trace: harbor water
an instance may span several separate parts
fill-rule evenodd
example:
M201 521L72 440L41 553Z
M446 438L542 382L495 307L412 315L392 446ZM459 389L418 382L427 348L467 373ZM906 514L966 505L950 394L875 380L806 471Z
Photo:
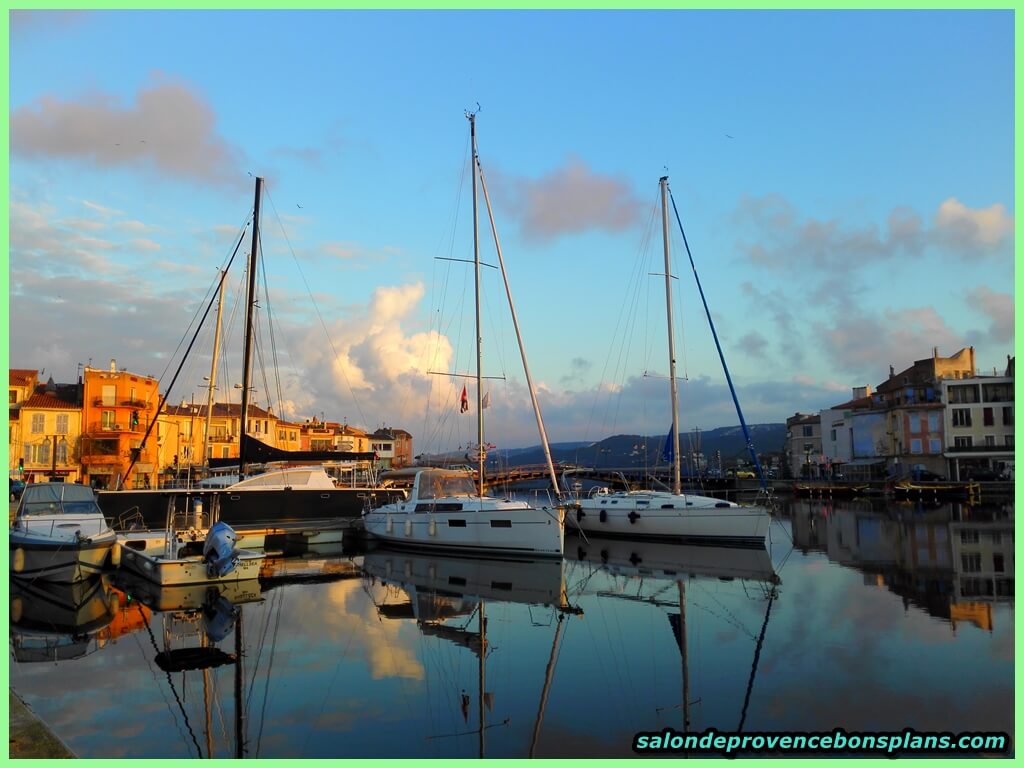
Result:
M826 732L840 727L850 732L1013 732L1014 715L1014 537L1012 504L897 504L879 499L783 500L765 551L566 537L565 559L527 561L475 559L368 546L359 541L267 560L261 579L218 590L207 587L168 592L113 574L74 591L11 583L9 685L76 755L83 758L634 757L633 736L640 732Z

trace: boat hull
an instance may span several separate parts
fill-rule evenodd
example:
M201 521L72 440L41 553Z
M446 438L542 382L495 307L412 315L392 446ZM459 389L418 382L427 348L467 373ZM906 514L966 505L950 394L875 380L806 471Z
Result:
M368 512L363 517L364 527L369 535L394 545L468 552L480 552L551 557L562 557L564 534L561 510L551 508L527 508L464 510L455 512L407 512L384 508Z
M210 575L201 556L169 559L123 546L120 553L120 566L128 572L134 574L162 587L191 585L214 584L258 579L264 555L244 550L237 551L237 566L230 572L222 576Z
M653 496L621 494L611 494L580 500L577 509L569 513L567 524L571 530L578 529L586 533L646 540L672 540L740 546L763 547L771 522L770 514L763 507L733 505L721 507L696 504L682 508L664 508L663 499Z
M164 529L167 525L169 506L173 503L176 514L187 515L197 500L206 508L212 506L218 510L217 519L227 523L241 535L253 531L274 531L282 533L295 528L328 527L347 521L349 525L358 522L365 506L387 503L403 497L400 491L359 488L336 488L332 489L297 489L232 491L227 489L201 490L150 490L104 491L99 492L100 504L117 530L127 530L133 523L150 530Z
M73 583L85 580L101 573L109 558L111 549L116 540L116 534L112 531L91 538L78 541L60 541L29 533L19 532L12 528L9 533L10 553L10 576L20 579L38 579L62 583Z

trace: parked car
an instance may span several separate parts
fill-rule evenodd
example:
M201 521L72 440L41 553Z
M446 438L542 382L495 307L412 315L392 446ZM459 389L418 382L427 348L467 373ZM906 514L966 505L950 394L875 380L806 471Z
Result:
M26 484L20 480L11 479L9 482L9 492L10 502L19 501L23 492Z
M966 479L973 481L993 481L1003 479L1002 474L995 470L986 468L974 468L967 470Z
M737 470L734 476L738 479L755 479L756 475L753 471L745 470Z

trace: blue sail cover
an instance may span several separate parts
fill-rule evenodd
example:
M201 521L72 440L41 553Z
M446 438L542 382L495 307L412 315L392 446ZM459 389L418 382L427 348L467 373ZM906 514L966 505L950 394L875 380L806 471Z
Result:
M671 427L666 437L661 456L662 461L669 463L674 463L674 450L673 427Z

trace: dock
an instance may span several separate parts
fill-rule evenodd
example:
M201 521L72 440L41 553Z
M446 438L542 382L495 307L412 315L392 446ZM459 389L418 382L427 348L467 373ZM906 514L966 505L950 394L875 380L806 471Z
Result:
M9 693L9 759L39 759L72 758L76 757L29 708L12 689Z

